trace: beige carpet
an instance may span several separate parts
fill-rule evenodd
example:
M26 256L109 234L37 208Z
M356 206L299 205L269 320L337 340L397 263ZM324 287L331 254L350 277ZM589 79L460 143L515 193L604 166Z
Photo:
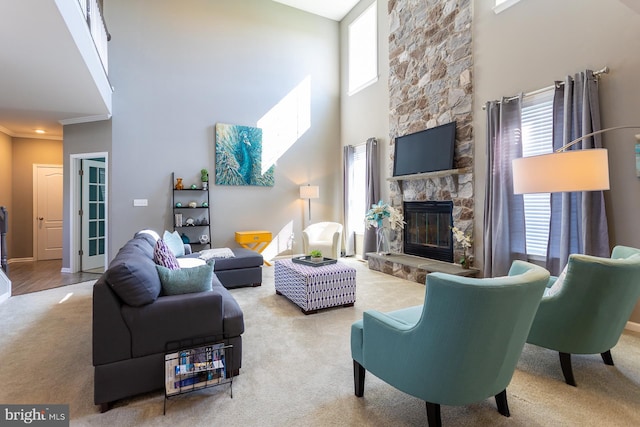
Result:
M400 392L368 373L364 398L354 397L349 343L350 325L368 309L391 310L422 303L425 286L368 270L365 265L354 260L347 260L357 268L357 300L354 307L331 309L307 316L285 298L274 294L273 267L265 267L263 287L235 289L231 291L244 310L246 331L243 337L244 354L241 375L233 381L233 399L227 385L170 399L167 403L167 414L162 416L164 394L160 391L119 402L107 413L101 415L93 404L93 369L91 363L91 282L14 297L0 305L0 403L43 404L70 403L71 425L116 426L409 426L427 425L424 402ZM527 345L513 379L507 390L511 416L507 419L498 413L493 399L462 407L442 407L443 424L451 426L640 426L640 334L625 333L612 353L616 367L603 365L599 356L574 356L574 370L578 388L563 383L557 353Z

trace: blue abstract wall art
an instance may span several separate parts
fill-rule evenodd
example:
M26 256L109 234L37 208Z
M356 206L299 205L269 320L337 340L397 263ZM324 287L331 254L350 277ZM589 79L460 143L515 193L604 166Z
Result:
M271 166L263 175L262 170L262 129L254 127L218 123L215 127L216 138L215 163L216 167L215 176L217 185L241 185L274 186L274 166Z

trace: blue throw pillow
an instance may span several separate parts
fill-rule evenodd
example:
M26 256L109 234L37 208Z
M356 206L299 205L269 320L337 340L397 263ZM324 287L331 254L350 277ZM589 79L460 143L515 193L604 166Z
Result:
M213 271L213 265L207 264L190 268L184 268L176 270L171 270L165 267L156 264L156 266L164 295L174 295L207 291L212 289Z
M171 232L165 230L163 235L163 239L166 244L176 257L180 257L185 255L184 247L184 243L181 238L177 231Z

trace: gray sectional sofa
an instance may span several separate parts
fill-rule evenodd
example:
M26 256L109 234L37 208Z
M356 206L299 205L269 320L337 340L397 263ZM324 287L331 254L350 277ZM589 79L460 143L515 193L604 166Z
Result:
M93 333L94 401L104 412L116 400L159 389L164 388L164 355L169 351L205 343L222 342L233 345L232 360L226 363L229 375L236 375L240 372L242 357L242 342L241 335L244 331L243 313L236 301L213 273L211 290L175 295L163 295L159 276L153 259L154 239L147 234L139 233L122 247L105 272L95 283L93 291Z

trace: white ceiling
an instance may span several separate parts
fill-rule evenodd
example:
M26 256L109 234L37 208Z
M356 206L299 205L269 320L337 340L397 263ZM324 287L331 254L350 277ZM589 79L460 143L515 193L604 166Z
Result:
M0 131L14 137L62 139L62 122L82 121L85 117L109 115L110 107L105 107L104 100L75 41L61 13L60 6L72 0L0 0ZM360 0L273 0L283 4L334 20L340 21ZM35 128L47 131L44 135L35 134Z
M272 0L279 3L280 3L318 15L337 21L341 21L346 15L360 0Z
M71 121L90 116L110 115L110 106L105 106L105 101L90 71L90 66L73 36L68 23L73 27L74 22L85 23L78 6L74 10L76 21L65 21L62 9L57 6L55 1L27 0L1 0L0 9L0 131L14 137L62 139L62 126L59 121ZM35 134L34 129L43 129L47 132L43 135ZM62 8L74 4L64 0ZM85 36L91 42L87 30Z

